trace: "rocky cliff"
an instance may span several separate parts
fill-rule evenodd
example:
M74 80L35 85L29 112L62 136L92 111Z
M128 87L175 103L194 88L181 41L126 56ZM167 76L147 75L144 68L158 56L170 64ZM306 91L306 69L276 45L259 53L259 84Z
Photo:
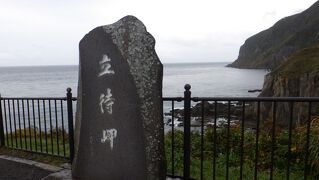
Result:
M287 61L272 72L266 75L262 91L259 96L268 97L319 97L319 43L307 48L303 49L292 55ZM297 123L303 121L307 118L308 108L308 103L294 103L294 119ZM287 123L290 116L286 113L290 111L290 107L289 103L277 103L277 111L276 115L279 122ZM263 103L262 108L263 115L263 119L268 119L272 117L272 104L268 103Z
M299 50L303 48L308 47L317 42L319 42L319 1L318 1L306 10L298 14L293 15L282 19L275 24L270 28L255 35L247 39L240 49L238 58L233 63L228 65L229 67L242 68L271 69L278 67L282 62L286 61L288 57Z

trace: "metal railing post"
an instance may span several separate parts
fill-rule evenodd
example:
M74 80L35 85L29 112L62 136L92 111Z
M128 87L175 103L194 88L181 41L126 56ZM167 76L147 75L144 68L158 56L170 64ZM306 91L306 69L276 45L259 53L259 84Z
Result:
M187 84L183 87L185 88L184 95L184 162L183 176L185 180L189 180L190 178L190 114L191 108L190 110L191 102L191 90L190 92L191 86L188 84Z
M68 118L68 122L69 138L69 144L70 158L70 162L72 163L74 156L74 136L73 119L73 113L72 96L72 92L71 94L72 89L71 88L67 88L67 106Z
M3 123L4 121L3 122L2 107L2 102L1 93L0 95L0 144L1 148L3 146L5 146L4 129Z

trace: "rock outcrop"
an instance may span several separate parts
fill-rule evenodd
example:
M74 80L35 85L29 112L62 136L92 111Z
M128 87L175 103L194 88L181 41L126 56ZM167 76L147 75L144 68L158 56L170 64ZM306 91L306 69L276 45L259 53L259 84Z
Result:
M233 63L228 65L229 67L242 68L267 69L274 69L280 65L284 62L294 53L301 49L308 47L317 42L319 42L319 1L318 1L306 10L300 13L284 18L277 22L274 26L251 37L247 39L243 45L241 46L238 58Z
M299 51L290 57L287 61L272 72L266 75L262 91L259 96L262 97L319 97L319 44L313 46L309 48L303 49ZM306 120L308 115L308 103L304 103L296 102L294 105L294 115L293 115L295 123L298 123ZM278 122L285 125L289 122L289 114L286 113L290 111L290 107L289 103L278 103L277 106L277 113L276 113ZM272 103L263 103L262 108L263 119L272 119Z

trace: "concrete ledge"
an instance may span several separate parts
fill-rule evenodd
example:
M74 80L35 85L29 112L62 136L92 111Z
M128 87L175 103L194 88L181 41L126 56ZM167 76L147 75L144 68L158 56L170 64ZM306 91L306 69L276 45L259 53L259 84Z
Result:
M55 172L63 170L63 168L47 164L34 161L20 158L7 156L8 155L0 155L0 159L3 159L16 162L19 163L21 163L32 166L35 166L44 170L48 171Z
M34 161L15 157L13 157L5 155L0 155L0 160L7 161L6 165L10 162L16 163L16 165L9 164L12 166L23 167L28 167L28 169L32 169L33 166L33 168L42 170L43 172L41 174L43 175L39 175L41 179L50 180L72 180L71 173L71 168L70 164L66 163L61 165L61 167L51 165ZM11 179L20 178L24 179L28 177L23 177L25 173L26 172L22 173L17 170L17 174L11 174L14 172L8 172L8 174L3 176L6 178ZM45 176L43 171L44 172L47 172ZM18 172L22 174L20 175Z
M42 178L42 180L72 180L72 176L71 171L70 169L66 169L62 170L58 172L56 172L51 174L46 177Z
M62 164L60 167L47 164L34 161L20 158L8 156L6 155L0 155L0 160L3 159L3 160L15 162L21 165L21 164L29 166L32 168L32 166L36 168L39 168L43 170L48 172L48 175L44 177L43 176L39 179L44 180L72 180L71 165L68 163ZM179 178L175 178L167 177L167 180L182 180ZM25 179L27 177L20 177ZM18 175L16 174L16 176L20 176ZM11 177L10 175L7 177Z

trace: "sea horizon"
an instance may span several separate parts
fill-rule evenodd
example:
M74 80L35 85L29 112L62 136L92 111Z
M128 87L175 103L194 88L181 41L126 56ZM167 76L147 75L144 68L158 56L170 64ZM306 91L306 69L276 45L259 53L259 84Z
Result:
M257 93L248 93L247 91L251 89L261 89L266 72L264 70L244 69L239 69L227 67L225 66L231 62L189 62L185 63L163 63L163 96L167 97L176 96L183 96L184 86L186 84L192 84L192 96L214 96L218 97L225 96L241 96L254 97L258 95ZM76 96L78 79L78 65L39 65L35 66L12 66L0 67L0 85L1 83L0 92L3 97L58 97L65 96L66 88L71 87L73 91L73 95Z
M38 64L40 65L17 65L19 66L14 65L4 66L0 66L0 68L4 68L19 67L23 67L21 68L26 67L52 67L69 66L80 66L77 64L52 64L44 65ZM190 64L225 64L232 63L232 61L221 61L211 62L207 62L203 61L205 62L168 62L164 63L162 62L163 65L173 65Z

